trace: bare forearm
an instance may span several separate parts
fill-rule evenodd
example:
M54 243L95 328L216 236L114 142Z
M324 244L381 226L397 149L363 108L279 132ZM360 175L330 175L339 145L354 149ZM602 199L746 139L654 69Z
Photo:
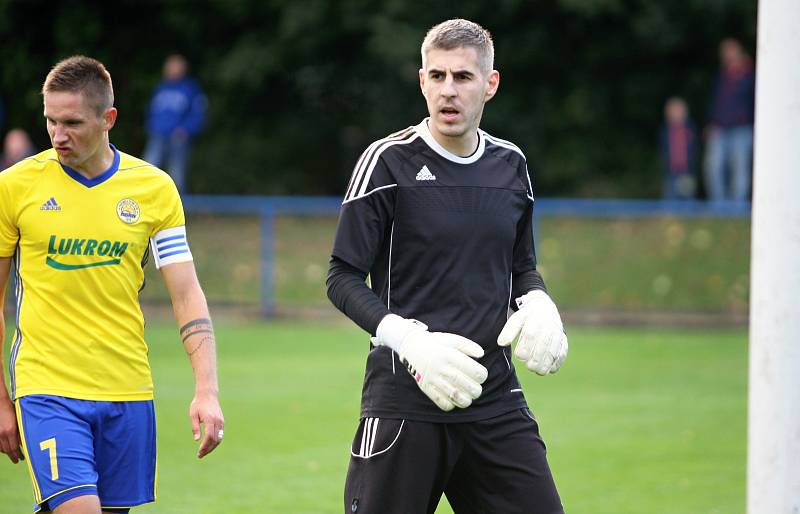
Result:
M200 440L202 426L203 434L197 455L200 459L214 450L221 443L224 433L224 419L218 397L219 390L216 367L216 342L206 300L198 281L192 261L165 266L161 270L172 300L174 314L180 328L180 337L193 369L195 380L195 394L189 409L189 415L195 440Z
M176 299L173 305L174 314L180 328L180 336L185 350L190 360L195 378L195 386L197 394L207 393L218 394L218 386L216 368L216 344L211 319L203 292L198 287L182 298Z

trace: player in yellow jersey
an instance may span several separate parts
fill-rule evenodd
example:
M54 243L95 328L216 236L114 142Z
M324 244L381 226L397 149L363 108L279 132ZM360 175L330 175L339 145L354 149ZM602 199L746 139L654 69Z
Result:
M118 151L108 140L116 119L111 78L101 62L79 55L58 63L49 73L43 85L44 115L53 148L27 159L0 173L0 303L11 273L15 274L16 327L9 358L11 392L0 386L0 450L14 462L26 459L32 478L37 511L76 514L118 513L155 499L155 425L152 382L138 294L144 284L143 265L152 257L167 285L183 343L194 371L196 389L189 411L195 440L200 440L198 458L212 452L222 440L224 420L218 399L214 334L204 294L198 282L186 236L184 215L178 191L169 176L146 162ZM5 333L0 307L0 344Z

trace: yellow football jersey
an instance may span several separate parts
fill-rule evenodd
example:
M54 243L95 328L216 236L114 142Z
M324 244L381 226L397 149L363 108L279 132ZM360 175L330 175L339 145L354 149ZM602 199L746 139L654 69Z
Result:
M153 387L144 337L144 321L137 297L144 283L143 267L151 250L157 266L193 259L186 240L184 215L178 191L168 175L144 161L117 151L114 147L115 163L97 178L88 179L60 163L52 149L26 159L0 173L0 257L12 256L16 287L17 328L10 353L10 374L13 399L32 394L48 394L80 399L115 401L145 400L153 398Z

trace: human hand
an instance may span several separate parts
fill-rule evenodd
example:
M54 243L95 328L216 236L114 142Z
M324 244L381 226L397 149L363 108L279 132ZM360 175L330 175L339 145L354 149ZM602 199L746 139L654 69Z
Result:
M0 451L6 454L11 461L16 464L25 458L21 450L21 443L18 428L15 409L13 403L7 396L0 400Z
M201 459L206 455L210 453L221 443L224 436L224 417L216 393L207 393L203 394L197 393L191 403L189 412L193 436L195 441L199 441L202 434L202 440L198 450L197 457Z
M466 408L483 393L481 385L486 379L489 372L474 359L484 356L484 352L481 346L467 338L454 334L442 332L429 332L424 324L394 315L388 315L380 324L373 342L389 346L398 353L401 360L414 378L419 388L443 411L449 411L457 407Z
M503 329L498 337L498 346L509 346L513 341L518 340L513 354L519 359L525 362L528 369L540 375L557 372L566 358L568 351L568 340L564 332L562 320L555 305L547 294L540 290L535 290L526 294L518 300L519 310L509 317Z

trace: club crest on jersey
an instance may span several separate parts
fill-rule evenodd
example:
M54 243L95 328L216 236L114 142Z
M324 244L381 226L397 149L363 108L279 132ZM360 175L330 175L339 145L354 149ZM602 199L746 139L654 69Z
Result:
M126 198L119 201L116 208L118 218L123 222L131 225L136 223L140 217L140 208L137 202L128 198Z

